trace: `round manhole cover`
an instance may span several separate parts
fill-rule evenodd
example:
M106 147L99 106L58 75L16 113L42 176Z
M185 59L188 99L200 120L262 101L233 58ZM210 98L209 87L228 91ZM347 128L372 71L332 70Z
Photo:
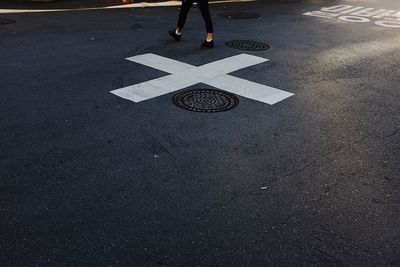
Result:
M11 19L1 18L0 19L0 25L4 25L16 23L16 21Z
M261 17L257 14L244 12L226 12L228 13L223 13L218 16L220 16L224 18L233 19L255 19Z
M197 89L193 90L188 90L177 94L173 97L173 101L175 105L181 108L197 112L213 113L218 112L227 111L232 109L236 107L239 103L239 99L234 95L224 91L212 89Z
M240 50L251 51L264 51L269 49L271 47L270 46L264 43L259 42L255 41L245 40L235 40L231 41L225 42L227 43L225 44L232 48Z

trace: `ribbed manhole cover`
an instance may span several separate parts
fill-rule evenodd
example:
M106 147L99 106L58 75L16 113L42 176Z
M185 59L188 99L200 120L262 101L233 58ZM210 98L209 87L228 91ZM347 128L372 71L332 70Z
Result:
M3 25L12 24L16 22L15 20L3 18L0 18L0 25Z
M226 12L228 13L223 13L218 16L220 16L224 18L233 19L255 19L261 17L257 14L244 12Z
M225 42L227 43L225 44L232 48L240 50L251 51L264 51L269 49L271 47L270 46L264 43L259 42L255 41L247 40L235 40L231 41Z
M218 112L227 111L232 109L236 107L239 103L239 99L234 95L224 91L212 89L197 89L193 90L188 90L177 94L173 97L173 101L175 105L181 108L197 112L213 113Z

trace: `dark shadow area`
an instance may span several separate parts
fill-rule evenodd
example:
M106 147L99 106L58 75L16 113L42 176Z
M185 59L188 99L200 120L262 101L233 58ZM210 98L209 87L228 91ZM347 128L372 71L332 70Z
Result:
M105 7L107 6L123 4L121 0L86 0L82 1L76 0L52 0L43 1L37 0L33 1L25 0L7 0L0 3L0 9L30 9L34 10L35 9L61 9L88 8ZM134 1L137 2L143 2L141 1Z
M122 0L3 0L0 4L0 9L25 9L34 10L38 9L42 10L51 9L70 9L93 8L98 8L116 5L123 5ZM261 0L264 2L278 2L276 3L285 2L308 2L303 0ZM162 2L166 2L163 0L134 0L133 3L137 3L146 2L151 3Z

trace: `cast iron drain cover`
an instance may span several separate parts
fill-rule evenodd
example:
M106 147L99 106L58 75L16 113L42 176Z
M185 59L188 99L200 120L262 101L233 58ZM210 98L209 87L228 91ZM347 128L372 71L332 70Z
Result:
M253 51L264 51L269 49L271 47L270 46L264 43L259 42L255 41L247 40L235 40L231 41L225 42L227 43L225 44L232 48L240 50Z
M0 18L0 25L4 25L16 23L16 21L11 19Z
M236 107L239 103L239 99L234 95L224 91L212 89L197 89L193 90L188 90L177 94L173 97L173 101L175 105L181 108L197 112L213 113L217 112L221 112L230 110Z
M223 13L218 16L220 16L224 18L233 19L255 19L261 17L258 14L242 12L226 12L228 13Z

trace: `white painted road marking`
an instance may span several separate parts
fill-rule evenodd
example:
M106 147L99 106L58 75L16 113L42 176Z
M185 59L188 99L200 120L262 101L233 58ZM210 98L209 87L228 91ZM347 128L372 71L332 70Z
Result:
M333 18L337 17L341 20L351 22L358 22L365 23L373 21L377 25L385 27L396 28L400 28L400 11L396 10L379 9L371 8L360 7L356 7L349 5L338 5L330 7L324 7L319 11L313 11L304 13L303 15L310 16L326 18Z
M255 100L272 105L294 95L293 93L288 92L278 89L228 75L229 73L268 61L267 59L246 54L242 54L217 61L198 67L167 58L153 54L145 54L127 58L130 61L138 63L169 73L169 75L163 77L111 91L114 94L122 98L135 102L140 102L146 100L179 90L194 85L198 83L202 83L227 91Z

